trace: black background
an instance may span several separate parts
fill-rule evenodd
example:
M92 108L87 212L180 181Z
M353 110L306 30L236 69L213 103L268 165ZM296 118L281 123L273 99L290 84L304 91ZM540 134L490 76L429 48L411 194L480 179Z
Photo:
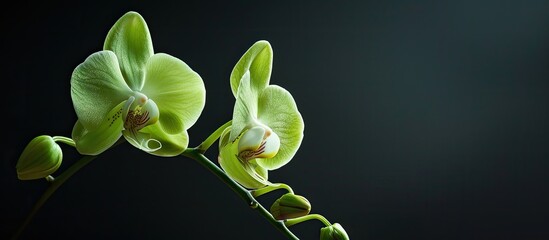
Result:
M195 146L231 117L234 101L229 84L230 71L241 55L257 40L268 40L275 50L271 84L281 85L292 93L306 124L304 140L293 161L270 174L270 181L287 183L312 203L312 211L343 225L352 239L549 239L548 175L549 161L549 3L542 1L361 1L294 2L290 1L209 2L203 1L144 2L102 1L63 3L17 1L2 7L2 34L3 150L0 215L1 238L8 237L21 222L48 184L44 181L21 181L16 178L15 165L19 155L30 139L42 134L68 136L76 119L70 97L70 77L72 70L90 54L101 49L106 34L117 19L130 10L139 12L148 24L156 52L165 52L181 59L202 76L207 90L206 106L198 122L189 130L191 146ZM45 204L22 235L22 239L284 239L286 238L213 175L191 159L154 157L125 144L105 153L66 182ZM321 222L309 221L290 228L302 239L318 239ZM65 152L62 170L79 159L73 148L62 145ZM259 198L268 207L281 191ZM207 155L214 160L218 150L212 147Z

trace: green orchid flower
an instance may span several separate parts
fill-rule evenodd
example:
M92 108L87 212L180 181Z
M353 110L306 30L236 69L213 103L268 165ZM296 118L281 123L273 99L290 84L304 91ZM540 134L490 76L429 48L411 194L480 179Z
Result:
M272 66L272 48L268 41L258 41L249 48L234 67L230 78L231 88L236 100L233 112L232 126L225 129L220 138L220 153L218 159L220 165L227 174L246 188L255 189L270 184L268 180L268 171L277 169L285 165L293 158L299 147L303 137L304 125L302 117L291 94L282 87L275 85L269 85Z
M188 130L197 120L205 105L205 88L201 77L182 61L165 53L154 53L151 37L146 23L140 14L132 11L123 15L109 31L104 44L104 50L92 54L73 71L71 82L71 96L78 119L73 129L72 136L80 153L87 155L96 155L108 149L122 136L134 146L148 153L159 156L176 156L188 147Z

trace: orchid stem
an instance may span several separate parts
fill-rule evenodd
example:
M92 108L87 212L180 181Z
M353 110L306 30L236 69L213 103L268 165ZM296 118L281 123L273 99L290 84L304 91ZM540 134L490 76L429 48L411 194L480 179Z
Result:
M55 178L50 175L45 178L50 184L49 186L38 200L34 205L29 214L13 235L11 239L13 240L18 239L27 226L32 220L35 215L38 211L45 203L54 192L66 181L73 175L89 163L99 155L91 156L87 155L82 157L81 159L73 164L57 177ZM58 137L54 137L54 141L60 141L72 146L71 143L74 144L73 140L69 138L56 136ZM112 146L109 148L111 149L125 141L122 137Z
M281 231L284 235L290 239L299 240L286 226L282 221L277 220L271 215L269 211L264 208L253 196L250 191L240 185L227 175L226 175L224 171L202 154L201 149L197 148L190 148L183 152L182 155L193 159L206 168L215 175L244 200L251 208L256 210L265 218L276 228ZM226 125L230 123L224 124Z
M52 137L55 142L61 142L70 146L75 147L75 143L73 139L67 137L61 136L56 136Z
M288 193L294 194L294 193L291 187L285 184L281 183L273 183L275 184L265 186L265 187L257 189L252 191L252 196L257 197L258 197L267 193L280 189L284 189L288 191Z
M232 119L221 126L216 130L205 140L194 149L198 150L202 154L206 152L211 146L220 136L227 127L231 126L232 122Z
M285 220L284 223L287 227L309 220L315 219L321 221L324 225L329 226L333 225L326 219L326 218L319 214L310 214L308 215L291 219Z
M48 180L51 184L42 195L39 200L35 203L31 211L24 221L19 227L11 239L14 240L19 238L19 237L26 227L31 221L35 215L38 211L55 191L76 172L93 160L97 156L84 156L61 174L54 179L53 177L49 176Z

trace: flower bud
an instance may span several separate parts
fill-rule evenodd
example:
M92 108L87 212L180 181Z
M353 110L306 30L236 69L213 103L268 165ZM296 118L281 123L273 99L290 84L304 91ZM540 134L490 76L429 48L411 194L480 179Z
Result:
M16 167L19 180L30 180L44 178L56 171L62 163L62 151L59 145L54 140L52 137L45 135L40 135L42 136L35 137L25 148L18 160Z
M320 235L320 240L348 240L350 239L346 232L343 228L339 223L335 223L330 226L325 227L321 228Z
M274 202L270 209L270 211L274 218L278 220L290 219L307 215L311 209L311 204L307 199L302 196L297 195L290 193L286 193Z

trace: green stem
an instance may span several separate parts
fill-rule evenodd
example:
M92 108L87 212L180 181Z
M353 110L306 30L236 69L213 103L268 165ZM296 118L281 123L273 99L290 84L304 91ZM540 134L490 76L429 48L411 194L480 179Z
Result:
M51 183L51 181L52 183L55 179L53 176L49 175L45 177L46 180Z
M61 142L70 146L75 147L75 143L73 139L67 137L59 136L56 136L52 137L55 142Z
M51 180L51 184L42 195L38 201L36 202L31 211L24 221L17 230L15 234L13 235L12 239L18 239L21 234L29 223L30 223L34 216L37 212L44 204L55 191L67 180L75 173L94 159L97 156L84 156L61 174L53 180Z
M265 187L251 191L253 197L258 197L267 193L271 192L275 190L282 189L286 189L289 193L294 194L294 193L291 187L285 184L281 183L273 183L275 184L265 186Z
M321 221L324 225L329 226L333 225L326 219L326 218L319 214L311 214L304 216L285 220L284 223L287 227L309 220L315 219Z
M240 185L227 175L226 175L224 171L202 154L201 149L195 148L190 148L181 154L192 159L193 159L206 168L215 175L221 180L243 199L251 208L256 210L265 218L275 227L279 230L287 237L294 240L299 240L286 226L282 221L277 220L271 215L269 211L264 208L252 195L250 191Z
M46 177L50 185L45 191L39 199L34 205L29 214L24 221L19 227L11 239L13 240L18 239L28 224L30 223L34 216L38 211L55 191L66 181L74 174L98 156L83 156L80 160L76 162L68 168L56 178L52 177L51 175ZM60 141L65 143L74 147L74 141L69 138L59 136L55 136L53 141ZM115 147L124 142L125 142L125 138L120 138L110 149Z
M199 145L195 148L201 153L205 153L208 148L216 141L227 127L231 126L232 122L232 120L229 121L221 126L215 131L205 140Z

